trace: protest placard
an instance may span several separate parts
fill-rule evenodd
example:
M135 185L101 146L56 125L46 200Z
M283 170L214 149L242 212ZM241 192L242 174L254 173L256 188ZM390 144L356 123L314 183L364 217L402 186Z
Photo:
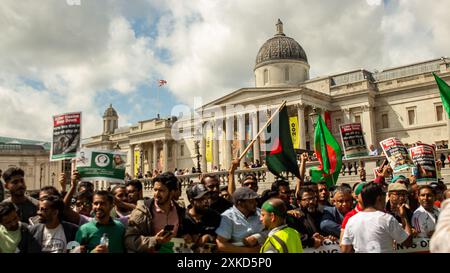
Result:
M346 159L364 156L368 156L368 151L366 145L363 134L361 123L352 123L350 124L344 124L340 125L340 131L341 139L343 144L345 156Z
M420 145L409 149L409 153L413 162L415 166L413 169L413 173L416 177L416 181L419 183L424 182L437 182L437 172L434 146L426 144L422 144Z
M81 112L74 113L69 113L58 115L53 116L53 133L51 149L50 158L51 161L55 161L74 158L76 154L80 147L81 131Z
M383 140L380 142L380 146L381 146L388 161L394 173L398 172L402 170L414 167L412 160L410 159L408 151L405 145L401 141L394 137Z
M125 175L126 153L118 151L92 150L90 149L82 149L77 153L76 162L76 168L80 175L82 181L105 181L117 183L123 183Z

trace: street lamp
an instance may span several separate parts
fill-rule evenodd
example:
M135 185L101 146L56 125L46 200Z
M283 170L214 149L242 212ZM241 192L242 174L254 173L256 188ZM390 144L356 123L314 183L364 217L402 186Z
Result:
M53 172L51 176L52 176L52 186L54 186L54 181L56 174Z
M121 147L120 147L118 142L117 142L114 148L115 151L120 151L121 149Z
M309 114L309 116L311 120L313 126L313 130L315 129L317 122L317 121L319 114L318 115L317 110L315 106L312 110L313 110L313 112Z
M200 153L200 142L199 140L195 140L195 148L197 163L197 172L200 173L201 173L200 160L202 156Z

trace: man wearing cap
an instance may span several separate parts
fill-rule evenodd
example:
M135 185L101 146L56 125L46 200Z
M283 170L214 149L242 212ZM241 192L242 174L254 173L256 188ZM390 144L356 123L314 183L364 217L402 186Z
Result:
M273 198L264 203L262 206L260 219L265 228L270 231L266 240L260 250L260 253L302 253L303 251L300 235L295 229L288 227L286 223L287 211L285 203L281 199Z
M186 212L183 222L184 231L186 234L184 237L186 243L194 243L193 249L204 246L207 243L215 243L215 239L216 235L215 230L219 227L221 219L220 214L219 214L213 210L209 209L210 200L208 191L204 185L199 183L191 184L186 191L187 196L190 203Z
M434 206L435 196L435 191L430 185L424 185L419 188L419 200L420 206L414 213L412 219L412 223L415 229L418 237L427 238L431 238L432 235L435 229L436 222L438 218L440 212L438 208Z
M343 221L342 221L340 237L340 241L342 241L342 239L347 223L351 217L352 217L364 209L361 197L361 193L363 186L367 184L363 182L358 184L354 191L354 195L353 196L357 201L357 203L354 209L347 213L344 217Z
M388 189L388 201L385 207L385 211L390 214L401 224L401 217L399 211L400 207L404 205L405 213L406 213L408 222L411 224L411 220L413 213L409 208L407 204L408 198L408 192L407 188L403 183L396 182L389 184Z
M242 187L233 192L233 198L234 206L222 213L220 226L216 231L217 237L216 241L219 252L242 253L254 253L258 252L267 235L267 232L263 232L264 227L260 220L261 211L257 207L257 201L258 195L252 190L246 187Z

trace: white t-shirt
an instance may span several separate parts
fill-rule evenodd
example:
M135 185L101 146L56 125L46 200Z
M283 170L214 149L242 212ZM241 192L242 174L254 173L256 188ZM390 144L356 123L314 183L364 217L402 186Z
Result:
M380 211L368 212L362 211L350 218L346 226L342 240L342 245L352 245L356 253L382 253L393 252L393 243L394 239L398 244L403 242L410 236L403 229L400 223L391 215Z
M66 252L67 242L64 231L63 227L60 223L55 229L49 229L45 227L44 228L42 246L42 250L43 252L52 253L64 253Z
M421 206L413 213L412 222L412 223L418 234L417 236L420 237L425 238L429 238L428 233L435 230L435 228L436 222L440 212L438 208L434 207L433 208L433 212L431 213L426 210Z

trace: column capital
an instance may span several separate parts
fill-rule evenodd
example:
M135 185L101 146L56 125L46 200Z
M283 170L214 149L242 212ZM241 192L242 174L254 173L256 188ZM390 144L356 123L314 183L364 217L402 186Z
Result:
M361 110L365 112L367 112L373 110L373 106L370 104L365 104L361 106Z
M346 114L349 114L350 112L350 107L342 107L341 110L343 112Z
M297 108L297 109L302 110L304 110L305 109L307 105L303 102L300 102L296 104Z

